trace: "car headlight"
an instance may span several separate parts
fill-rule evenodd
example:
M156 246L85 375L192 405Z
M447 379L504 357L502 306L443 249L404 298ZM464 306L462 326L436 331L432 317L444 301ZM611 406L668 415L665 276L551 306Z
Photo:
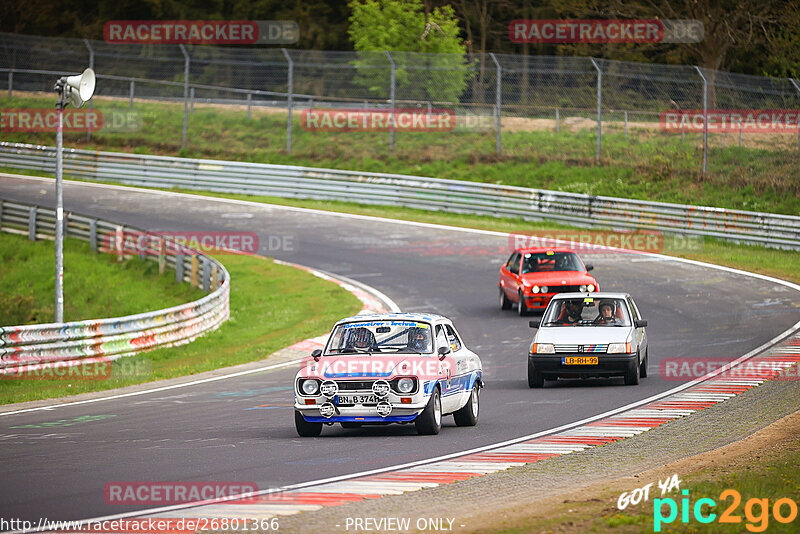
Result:
M547 293L548 291L548 286L542 286L540 289L541 293Z
M593 292L596 290L596 286L593 284L588 284L587 288L588 290L588 292Z
M403 394L407 394L414 390L415 382L413 378L404 377L399 379L396 384L397 390Z
M540 289L538 285L535 285L531 287L530 291L535 294L538 293L539 293Z
M546 344L538 343L533 345L532 352L539 354L554 354L555 352L553 344Z
M579 291L582 292L586 292L587 290L587 285L580 285L579 287Z
M607 353L611 354L618 353L631 353L631 343L610 343L607 349Z
M306 395L313 395L317 393L319 388L319 383L315 380L304 380L301 384L301 388L302 392Z

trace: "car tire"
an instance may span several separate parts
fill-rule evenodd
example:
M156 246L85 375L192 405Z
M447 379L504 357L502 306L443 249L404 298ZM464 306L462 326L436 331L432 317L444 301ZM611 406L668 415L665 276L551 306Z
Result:
M342 422L340 423L342 427L342 428L349 429L354 429L361 428L362 424L361 423L353 422Z
M434 435L438 434L441 428L442 413L441 402L441 397L439 388L435 387L428 404L423 411L419 414L415 420L415 427L419 435Z
M476 384L473 388L470 396L466 404L460 409L453 414L456 425L461 427L468 426L476 426L479 414L479 388Z
M524 299L523 294L521 291L519 294L518 312L520 316L524 316L527 315L528 309L526 305Z
M295 425L298 435L302 437L316 437L321 434L323 423L318 423L308 422L299 411L295 411Z
M644 360L642 362L640 369L640 377L642 378L646 378L647 376L647 367L649 363L649 356L648 351L646 348Z
M624 379L625 385L638 385L640 380L640 368L641 366L638 362L638 354L637 356L637 360L626 372Z
M544 380L543 376L540 372L536 371L534 367L529 360L528 367L528 382L529 388L544 388Z
M509 310L512 306L512 302L508 298L503 288L501 286L499 289L499 294L500 306L501 310Z

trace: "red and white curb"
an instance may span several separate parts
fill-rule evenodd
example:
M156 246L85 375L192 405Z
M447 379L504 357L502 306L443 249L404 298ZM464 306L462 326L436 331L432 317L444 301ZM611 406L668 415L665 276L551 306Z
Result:
M411 492L481 476L610 443L640 434L674 420L714 405L744 392L772 379L800 379L797 373L788 376L778 377L788 368L800 365L800 332L760 354L722 368L713 376L683 390L621 413L552 434L491 449L487 449L433 462L295 489L262 494L255 501L251 498L241 505L233 501L168 511L147 517L224 518L269 518L318 510L326 507Z

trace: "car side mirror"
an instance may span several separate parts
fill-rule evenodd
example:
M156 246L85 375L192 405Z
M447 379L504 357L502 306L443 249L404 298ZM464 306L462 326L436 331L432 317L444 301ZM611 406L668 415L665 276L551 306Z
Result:
M586 264L585 267L587 272L592 271L594 267L592 264Z
M642 319L639 319L634 321L634 324L636 328L641 328L646 327L648 323L647 321Z
M442 360L446 357L446 355L450 353L451 351L450 347L444 346L438 348L439 359Z
M529 327L532 328L539 328L541 324L541 321L539 320L530 320L529 323Z
M318 361L322 354L322 350L320 349L316 349L312 352L311 356L315 359L313 360Z

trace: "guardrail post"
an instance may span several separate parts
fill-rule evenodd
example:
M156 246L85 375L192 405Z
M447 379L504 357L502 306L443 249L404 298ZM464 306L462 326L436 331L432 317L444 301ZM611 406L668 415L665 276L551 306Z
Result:
M210 285L210 262L204 255L202 258L202 287L203 291L208 292Z
M91 219L89 226L89 235L90 247L92 251L97 252L97 219Z
M594 58L589 58L597 71L597 138L596 159L596 163L600 163L601 151L602 127L602 71Z
M502 68L496 58L494 53L489 53L496 67L496 98L495 111L496 133L496 154L500 156L501 150L501 132L502 128L501 121L501 109L502 95L501 91L502 79Z
M124 240L124 229L121 225L117 225L115 233L115 245L117 252L117 261L121 263L124 259L124 249L125 245Z
M179 44L179 47L184 56L184 106L183 115L182 138L182 142L181 147L182 149L186 148L188 124L188 116L189 82L190 58L183 44Z
M191 258L191 263L190 284L194 287L199 287L198 282L198 260L196 255L192 253Z
M181 284L184 280L184 254L177 253L175 257L176 282Z
M211 288L212 290L216 290L218 286L218 269L215 263L211 268Z
M293 116L293 61L290 55L286 49L282 47L282 51L288 63L288 70L287 75L288 79L287 94L287 153L291 153L292 138Z
M790 82L794 85L795 89L800 93L800 85L795 79L791 78L789 78ZM800 160L800 125L798 125L798 154Z
M707 169L708 138L708 110L707 106L708 102L708 82L701 69L697 66L694 67L703 81L703 115L704 119L703 132L703 151L702 174L706 175Z
M83 41L89 52L89 69L90 67L93 71L95 67L95 53L93 49L89 40L85 38ZM89 113L91 114L93 107L93 99L89 99L88 105ZM86 137L87 143L91 138L91 129L87 128Z
M29 213L28 236L30 241L36 241L36 234L37 218L36 207L29 207Z
M390 90L391 112L390 137L390 152L393 153L395 144L395 122L396 118L395 101L396 79L396 65L389 51L384 51L390 63Z
M247 97L247 119L251 119L251 112L252 98L252 94L248 92Z
M163 274L166 268L166 243L164 237L159 237L159 254L158 259L159 275Z
M135 85L135 81L131 79L130 83L129 92L129 108L132 109L133 107L134 101Z

